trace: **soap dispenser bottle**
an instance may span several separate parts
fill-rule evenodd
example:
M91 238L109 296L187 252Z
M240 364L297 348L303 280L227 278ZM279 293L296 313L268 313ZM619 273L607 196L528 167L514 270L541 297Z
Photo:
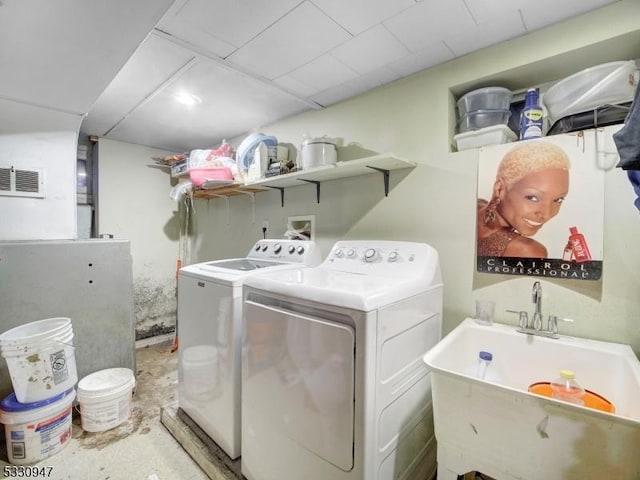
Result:
M527 91L525 98L525 105L522 111L520 125L520 140L524 140L542 137L542 130L544 113L542 108L539 104L539 97L537 89L532 88Z

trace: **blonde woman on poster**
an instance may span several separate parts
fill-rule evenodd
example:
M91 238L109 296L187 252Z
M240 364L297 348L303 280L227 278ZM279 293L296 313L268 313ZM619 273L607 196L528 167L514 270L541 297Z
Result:
M477 239L477 254L481 256L500 256L545 258L549 255L545 246L532 237L550 220L557 215L569 190L569 176L570 160L567 154L559 147L551 143L535 142L525 142L511 149L503 158L498 168L490 201L478 198Z
M601 253L603 222L603 170L597 167L594 150L588 146L585 135L563 135L539 140L531 140L481 149L479 163L476 233L477 271L490 273L594 280L600 278L602 266ZM581 234L582 227L587 228L589 241L593 242L595 257L589 251L585 237Z

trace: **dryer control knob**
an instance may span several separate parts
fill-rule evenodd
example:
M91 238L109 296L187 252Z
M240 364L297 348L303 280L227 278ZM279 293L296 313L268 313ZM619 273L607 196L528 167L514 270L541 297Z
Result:
M377 251L373 248L369 248L364 252L364 257L365 261L370 262L374 261L377 257L378 255Z
M340 249L339 249L335 251L335 256L339 258L343 256L343 251Z
M305 252L305 248L303 246L299 246L297 249L297 253L301 255Z
M347 256L349 257L353 257L357 254L356 253L354 249L349 249L347 252Z
M265 252L268 248L268 244L267 246L266 244L262 246L262 251Z
M295 247L292 245L291 244L288 248L288 252L289 254L293 254L295 251Z
M261 245L260 244L256 244L255 249L255 251L259 251L261 247Z
M274 247L274 251L277 255L282 249L282 248L281 244L277 243Z
M390 254L389 252L388 261L390 262L394 262L398 260L398 253L396 252L391 252Z

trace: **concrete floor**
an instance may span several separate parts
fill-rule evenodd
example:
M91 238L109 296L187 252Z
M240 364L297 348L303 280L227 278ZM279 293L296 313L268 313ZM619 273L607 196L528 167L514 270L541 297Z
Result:
M210 471L208 476L161 422L161 416L170 417L177 404L177 353L171 353L171 341L138 349L136 354L137 366L137 387L132 403L132 411L128 421L109 431L93 433L85 432L81 427L81 420L78 414L74 415L71 440L63 450L36 465L53 467L48 478L59 480L207 480L215 473L215 460L207 450L203 448L199 461ZM0 478L14 478L18 476L7 461L5 438L2 431L0 446ZM188 434L183 440L184 445L198 445ZM180 421L175 421L175 428L180 428ZM10 468L5 473L5 466Z
M82 429L80 416L76 411L72 426L72 439L62 451L37 464L40 467L52 467L50 475L37 477L59 480L242 480L239 460L233 461L214 443L177 406L178 384L178 362L177 353L171 353L172 341L168 340L136 349L137 384L129 420L115 428L104 432L90 433ZM3 431L0 438L0 479L10 479L18 477L18 473L7 461L5 439ZM474 472L457 478L461 480L493 480Z

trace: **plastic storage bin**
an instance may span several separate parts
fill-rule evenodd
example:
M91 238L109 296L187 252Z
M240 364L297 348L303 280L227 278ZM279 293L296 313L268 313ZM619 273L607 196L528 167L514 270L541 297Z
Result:
M454 136L457 150L460 151L484 146L501 144L513 142L517 140L517 136L507 125L494 125L477 130L458 134Z
M512 93L509 89L502 87L487 87L474 90L462 96L457 103L458 111L460 117L468 113L479 110L505 110L509 109L510 104L512 97Z
M458 125L460 133L476 130L495 125L506 125L511 114L509 109L501 110L478 110L467 113L461 117Z
M232 181L233 177L232 170L227 167L198 167L189 169L189 174L191 182L197 187L201 186L204 183L209 180L224 181Z
M570 115L586 111L605 104L618 104L628 102L633 99L637 82L636 71L637 67L634 61L620 61L602 64L588 68L563 79L556 83L543 95L542 100L553 122Z

